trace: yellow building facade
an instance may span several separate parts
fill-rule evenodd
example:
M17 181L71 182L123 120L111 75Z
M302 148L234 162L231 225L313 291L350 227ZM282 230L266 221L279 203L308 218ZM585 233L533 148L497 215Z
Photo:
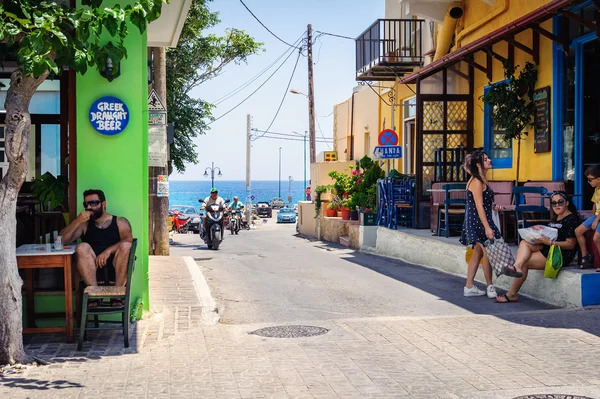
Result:
M434 181L460 181L464 176L449 173L458 169L450 160L453 148L464 154L474 148L484 148L493 160L494 167L489 176L491 180L514 180L516 176L517 143L504 140L501 131L493 126L491 111L481 99L490 85L505 80L503 62L518 66L517 75L527 62L535 63L538 73L536 86L537 126L529 129L521 144L519 183L530 181L564 181L580 209L588 209L591 193L583 172L587 166L600 162L600 80L594 72L600 61L600 46L596 40L595 7L592 1L546 0L467 0L460 2L428 2L424 0L386 0L386 17L357 37L357 79L360 83L348 99L334 107L334 138L339 160L352 161L373 153L380 131L392 128L399 136L398 144L403 147L403 158L384 162L386 167L417 176L419 200L425 202L428 196L427 190ZM390 33L389 26L400 26L400 33ZM443 37L442 31L449 32L449 37Z

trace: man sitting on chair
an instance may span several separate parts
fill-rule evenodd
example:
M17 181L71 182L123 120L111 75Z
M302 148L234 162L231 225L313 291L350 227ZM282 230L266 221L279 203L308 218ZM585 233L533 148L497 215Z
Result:
M127 277L127 269L131 245L133 240L131 226L126 218L111 215L106 212L106 199L102 190L87 190L83 192L84 202L84 211L72 222L59 232L65 244L73 242L80 238L82 242L76 246L77 268L87 286L98 286L97 280L104 280L106 271L109 281L115 281L115 286L125 286ZM121 301L113 298L110 305L121 306ZM95 306L100 305L95 301Z

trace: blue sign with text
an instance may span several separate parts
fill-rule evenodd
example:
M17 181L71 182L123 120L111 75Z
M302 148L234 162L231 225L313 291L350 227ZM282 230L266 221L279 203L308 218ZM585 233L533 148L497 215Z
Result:
M374 150L374 157L377 159L393 159L402 158L402 146L376 146Z
M129 120L129 112L127 107L123 101L118 98L110 96L105 96L93 103L89 113L90 121L95 130L101 134L111 136L119 134L127 127Z

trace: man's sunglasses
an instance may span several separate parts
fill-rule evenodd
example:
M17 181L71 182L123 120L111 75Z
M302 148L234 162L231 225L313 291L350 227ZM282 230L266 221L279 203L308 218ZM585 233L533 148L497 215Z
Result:
M594 177L592 178L587 178L587 181L588 183L597 178L599 177Z
M100 203L101 205L101 201L97 200L90 200L92 201L83 202L83 204L84 208L88 208L86 207L90 206L94 207L99 205Z
M562 200L557 200L559 201L552 201L551 204L552 207L561 206L565 205L566 201Z

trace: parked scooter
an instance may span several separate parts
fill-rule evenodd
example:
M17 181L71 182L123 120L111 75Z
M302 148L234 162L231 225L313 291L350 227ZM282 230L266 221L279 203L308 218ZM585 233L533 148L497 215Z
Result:
M185 215L181 212L177 210L170 210L173 214L172 218L173 224L173 230L180 234L187 234L189 230L189 227L191 220L190 216Z
M200 223L201 230L201 237L210 249L218 250L220 245L224 238L224 222L225 210L224 206L216 204L206 205L206 211ZM204 229L204 218L206 218L206 232ZM228 203L230 202L227 198L224 203ZM204 203L204 200L197 200L201 203Z

